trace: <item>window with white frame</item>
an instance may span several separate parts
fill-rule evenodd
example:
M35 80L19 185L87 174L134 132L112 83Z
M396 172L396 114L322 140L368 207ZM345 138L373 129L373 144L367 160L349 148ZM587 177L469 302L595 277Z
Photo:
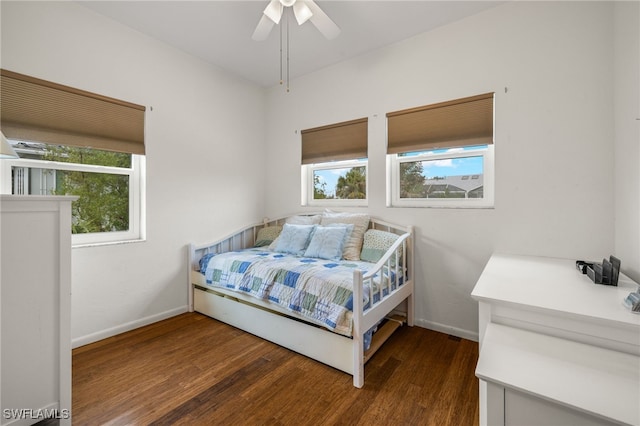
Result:
M9 141L20 158L16 159L3 160L0 171L1 193L20 195L74 195L79 197L72 205L72 243L78 245L142 239L143 186L145 156L99 150L90 148L65 146L19 141Z
M75 195L79 198L72 203L72 241L74 246L113 242L139 240L144 238L144 121L145 107L4 70L0 71L2 79L1 94L3 99L2 116L2 130L20 158L5 160L0 164L0 193L30 195Z
M391 181L392 205L400 207L490 207L493 203L493 145L483 145L398 154L390 155L389 164Z
M399 207L425 207L480 208L493 206L494 171L493 118L493 93L491 93L387 114L388 122L388 144L387 167L388 172L387 205Z
M303 168L306 175L304 180L307 187L305 191L308 195L307 205L330 205L334 204L345 205L366 205L367 195L367 159L358 159L305 165Z
M347 206L363 206L367 204L367 132L368 120L365 118L302 131L302 205Z

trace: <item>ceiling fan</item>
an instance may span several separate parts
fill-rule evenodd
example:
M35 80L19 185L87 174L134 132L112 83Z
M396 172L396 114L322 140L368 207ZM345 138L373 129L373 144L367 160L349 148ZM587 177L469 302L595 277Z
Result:
M279 23L283 14L285 7L292 7L297 22L300 26L309 19L323 35L328 39L333 39L340 33L340 29L321 9L313 0L271 0L265 9L261 18L252 36L252 40L261 41L266 39L274 25Z

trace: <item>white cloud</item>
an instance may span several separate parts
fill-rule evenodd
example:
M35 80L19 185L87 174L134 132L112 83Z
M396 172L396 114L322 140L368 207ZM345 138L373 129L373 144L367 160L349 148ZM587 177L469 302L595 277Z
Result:
M456 148L451 148L446 151L446 153L453 153L466 151L464 147L458 147Z
M434 167L448 167L452 168L456 166L453 163L452 159L444 159L440 160L436 160L424 161L423 163L423 167L427 168Z

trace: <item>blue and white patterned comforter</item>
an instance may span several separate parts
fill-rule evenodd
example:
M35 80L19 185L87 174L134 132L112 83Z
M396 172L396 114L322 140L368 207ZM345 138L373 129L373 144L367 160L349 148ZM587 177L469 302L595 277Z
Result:
M235 290L278 305L290 311L295 312L339 334L351 336L353 300L352 290L354 269L359 269L366 273L374 264L361 261L332 261L314 258L306 258L269 251L262 248L254 248L244 250L204 256L200 261L200 271L204 273L207 285ZM364 307L368 305L368 289L365 285L364 298Z

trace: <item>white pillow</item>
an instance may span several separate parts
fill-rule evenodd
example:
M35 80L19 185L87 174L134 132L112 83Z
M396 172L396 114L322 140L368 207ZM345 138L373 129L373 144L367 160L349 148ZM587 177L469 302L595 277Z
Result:
M322 215L312 215L308 216L304 215L293 215L295 216L288 217L285 222L290 224L303 225L311 225L315 224L318 225L321 221Z

